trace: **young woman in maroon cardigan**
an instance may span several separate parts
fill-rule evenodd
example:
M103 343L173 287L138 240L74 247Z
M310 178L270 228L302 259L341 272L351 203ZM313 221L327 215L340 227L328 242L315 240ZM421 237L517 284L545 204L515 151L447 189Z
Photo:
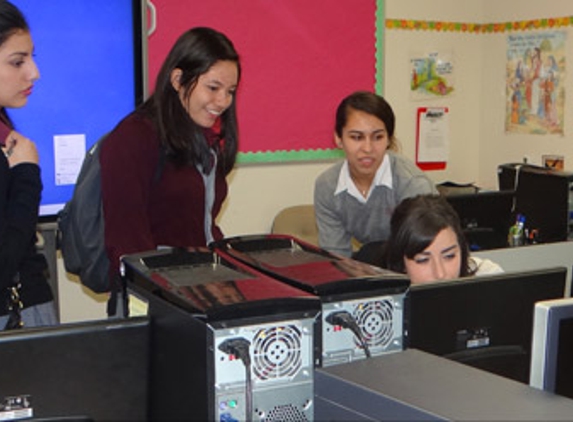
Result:
M241 74L239 57L231 41L223 34L213 29L197 27L182 34L170 51L157 77L154 92L147 101L120 122L104 142L100 154L106 249L111 263L111 278L118 280L119 262L122 255L154 249L161 246L185 247L206 245L224 236L215 221L227 194L227 176L234 166L238 143L235 98Z

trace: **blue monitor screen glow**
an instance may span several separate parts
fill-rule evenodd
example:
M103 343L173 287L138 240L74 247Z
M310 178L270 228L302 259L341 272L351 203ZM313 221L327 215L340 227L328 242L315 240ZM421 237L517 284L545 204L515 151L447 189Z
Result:
M26 106L20 109L7 109L17 130L37 144L42 172L43 192L39 216L47 218L53 217L72 196L75 179L85 151L98 139L110 130L143 99L144 82L142 64L144 38L142 34L142 0L87 1L53 0L48 1L28 0L13 0L14 4L20 8L28 20L35 47L35 59L40 72L40 78L36 83Z

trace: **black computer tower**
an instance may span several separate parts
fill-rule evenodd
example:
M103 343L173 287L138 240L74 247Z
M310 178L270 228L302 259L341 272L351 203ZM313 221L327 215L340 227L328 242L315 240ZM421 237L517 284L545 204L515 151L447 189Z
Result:
M212 246L222 254L228 254L255 269L319 297L323 308L316 337L320 339L321 353L315 359L317 366L328 366L349 362L367 357L403 350L404 298L410 284L408 277L357 261L340 257L288 235L257 235L228 238L216 243Z
M503 190L499 191L480 191L475 193L453 194L446 196L446 199L459 216L461 226L469 247L471 251L487 250L508 247L508 235L510 227L515 223L514 207L516 198L514 190Z
M220 421L258 420L273 421L307 421L313 419L313 384L314 326L321 305L315 297L257 272L232 259L209 251L171 249L130 255L123 259L131 309L144 310L152 319L150 406L150 420Z
M573 205L570 200L571 190L573 186L573 173L526 164L519 164L511 163L498 166L498 180L500 190L515 190L515 201L514 214L522 214L525 218L525 226L531 234L532 240L541 243L564 241L568 239L570 231L570 217Z

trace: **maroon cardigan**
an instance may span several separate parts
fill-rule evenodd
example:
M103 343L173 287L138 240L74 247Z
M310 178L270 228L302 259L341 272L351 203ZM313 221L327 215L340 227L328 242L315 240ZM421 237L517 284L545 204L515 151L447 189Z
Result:
M122 255L155 249L159 246L169 246L182 247L207 245L204 230L205 188L201 174L194 166L178 167L164 158L161 167L159 180L156 174L160 159L160 142L153 123L147 118L135 112L127 117L109 134L102 147L100 154L106 249L111 263L112 271L117 271L119 267L119 260ZM227 195L228 188L225 176L219 165L216 170L215 199L212 211L212 234L215 240L221 239L223 235L215 220Z

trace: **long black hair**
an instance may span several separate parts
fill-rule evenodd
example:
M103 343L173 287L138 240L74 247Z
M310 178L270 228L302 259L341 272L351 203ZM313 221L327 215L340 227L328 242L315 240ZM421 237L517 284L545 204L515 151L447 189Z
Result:
M21 11L17 7L7 0L0 0L0 46L4 44L8 38L18 31L30 32L28 23ZM0 108L0 120L13 129L13 124L4 107Z
M179 81L187 99L195 87L200 76L205 73L218 61L231 61L237 64L239 79L241 71L239 57L231 41L223 34L211 28L197 27L189 30L181 35L172 48L164 62L157 76L155 90L151 97L139 108L150 114L155 122L168 158L177 164L201 164L204 169L210 167L209 163L211 159L210 146L205 137L205 131L193 121L182 104L179 94L172 86L171 75L173 70L180 69L182 73ZM235 98L230 105L222 114L220 138L224 140L224 145L215 148L219 162L225 174L229 173L234 166L238 147L238 134Z

